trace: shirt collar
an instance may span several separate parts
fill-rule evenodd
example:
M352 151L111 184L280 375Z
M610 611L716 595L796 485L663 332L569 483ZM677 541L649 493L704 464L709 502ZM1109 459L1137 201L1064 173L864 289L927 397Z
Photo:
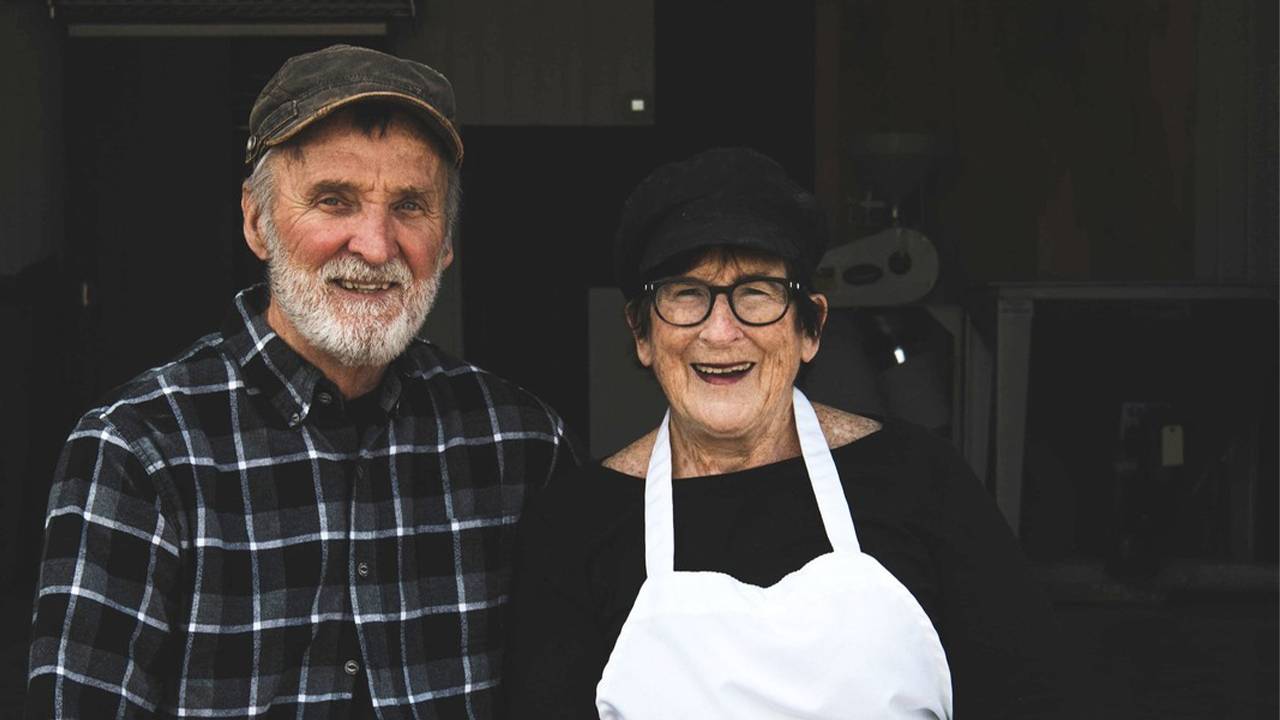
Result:
M320 370L307 361L283 340L267 323L266 314L270 296L267 285L263 283L246 288L237 294L222 330L226 350L242 369L248 391L262 393L291 427L303 423L315 404L317 392L337 393L336 389ZM375 393L379 393L379 406L388 414L396 412L403 384L401 376L410 374L420 365L413 352L406 352L392 362Z

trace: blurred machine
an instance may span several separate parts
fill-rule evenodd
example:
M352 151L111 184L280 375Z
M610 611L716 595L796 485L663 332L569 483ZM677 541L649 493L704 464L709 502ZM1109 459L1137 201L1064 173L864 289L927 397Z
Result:
M920 301L932 291L939 277L940 266L939 255L933 243L920 229L924 222L926 201L925 182L933 170L939 145L932 135L890 133L855 136L849 154L859 196L849 198L844 209L847 214L845 223L854 239L836 244L826 253L815 276L815 283L835 307L895 306Z
M927 304L941 278L942 262L936 246L923 231L928 220L930 182L940 155L939 142L931 135L901 133L855 135L846 155L853 179L854 194L846 199L842 225L852 239L834 244L824 256L815 275L815 288L827 296L832 309L819 354L802 379L802 385L813 399L853 412L892 416L915 422L950 437L955 423L956 353L962 322L958 308Z

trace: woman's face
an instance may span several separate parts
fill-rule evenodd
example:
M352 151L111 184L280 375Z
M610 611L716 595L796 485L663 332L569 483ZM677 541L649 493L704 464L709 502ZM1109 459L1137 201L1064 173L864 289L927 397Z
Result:
M686 433L717 439L741 438L751 440L775 425L790 411L793 385L801 362L810 361L818 350L819 340L803 333L796 321L794 302L781 320L766 326L745 326L732 314L726 294L717 295L710 317L693 327L677 327L662 320L652 308L649 338L636 338L637 354L642 364L652 369L668 400L673 418ZM779 259L711 255L683 275L715 285L730 285L746 275L786 276L785 264ZM813 295L820 308L820 320L825 319L826 303L824 296Z

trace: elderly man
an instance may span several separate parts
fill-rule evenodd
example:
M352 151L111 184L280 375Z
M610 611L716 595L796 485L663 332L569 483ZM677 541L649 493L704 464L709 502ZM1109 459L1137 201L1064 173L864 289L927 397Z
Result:
M429 67L362 48L338 46L290 59L267 84L252 109L243 200L245 241L269 268L269 283L240 292L225 326L169 363L140 375L80 420L65 446L51 495L31 651L29 717L485 718L493 713L500 673L512 534L527 495L576 460L559 417L535 397L414 337L435 299L442 272L451 263L463 146L453 124L453 93L446 79Z

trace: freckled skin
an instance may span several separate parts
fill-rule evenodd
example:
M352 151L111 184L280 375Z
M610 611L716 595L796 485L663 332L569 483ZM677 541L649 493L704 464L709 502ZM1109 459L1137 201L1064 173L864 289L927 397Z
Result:
M794 306L776 323L759 327L744 325L733 316L726 296L720 295L708 319L695 327L675 327L653 314L649 338L636 338L636 353L642 364L652 369L670 404L673 472L676 477L722 473L792 457L799 453L791 404L793 384L801 363L811 360L819 349L819 340L802 333L794 318ZM726 263L708 259L686 274L715 285L727 285L746 275L786 276L782 260L742 259ZM756 365L737 382L725 385L706 382L693 370L692 363L736 363L746 361ZM826 301L822 295L812 295L825 321Z
M834 449L859 440L881 429L881 422L817 403L812 403L829 447ZM647 472L649 458L656 438L656 428L642 436L615 454L601 461L605 467L642 480ZM797 456L800 452L797 446L793 454L777 459L786 459Z
M300 159L285 151L273 157L277 187L272 209L281 242L292 263L316 272L327 262L343 255L352 255L375 267L399 258L406 264L415 282L424 281L452 262L452 250L444 249L446 177L442 160L430 143L418 136L403 118L395 117L383 133L365 134L340 115L311 130L300 148ZM376 386L385 368L345 368L310 345L294 328L274 302L268 307L267 322L287 343L324 372L349 397ZM270 252L259 230L259 217L247 192L242 197L246 243L259 258L267 261ZM404 293L404 288L391 288L387 293Z
M399 255L407 263L416 281L432 275L443 238L444 175L441 160L432 147L397 119L388 126L386 134L369 136L347 123L324 126L302 148L302 158L296 162L284 153L277 171L278 193L274 210L278 230L293 259L305 266L318 268L338 253L352 253L377 266ZM349 194L332 192L311 196L318 183L334 179L352 184L356 192ZM428 191L426 202L418 202L401 192L409 187ZM451 253L443 262L451 262Z

